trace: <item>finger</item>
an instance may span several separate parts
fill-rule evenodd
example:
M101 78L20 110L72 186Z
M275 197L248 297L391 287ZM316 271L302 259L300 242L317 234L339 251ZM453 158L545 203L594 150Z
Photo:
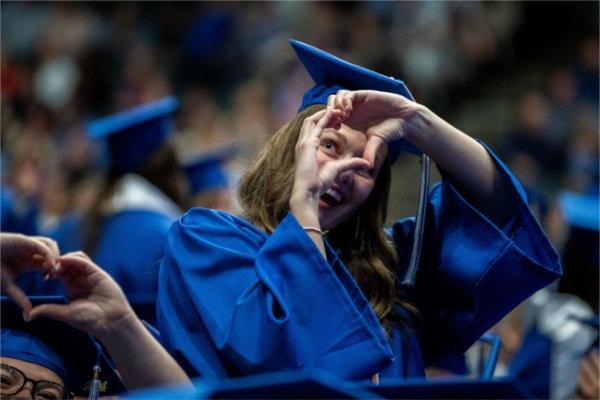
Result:
M352 103L357 104L365 101L368 95L369 90L358 90L352 92Z
M33 254L32 259L35 262L51 270L55 269L56 261L60 254L56 242L51 239L44 237L38 236L36 237L26 237L27 244ZM39 258L40 255L42 259Z
M347 91L344 94L342 101L343 106L345 110L348 115L352 112L353 106L352 104L354 95L353 92Z
M332 119L332 117L334 113L332 108L331 107L327 107L326 111L318 120L315 126L311 131L311 136L312 136L319 138L323 131L330 123Z
M311 131L315 124L315 120L317 120L323 116L328 109L324 109L319 111L312 115L306 118L303 123L299 137L298 142L302 141L311 135Z
M333 108L338 109L343 111L344 109L342 102L343 98L343 90L342 92L341 90L337 92L334 98L333 104Z
M75 257L80 258L85 260L92 261L91 259L85 252L81 251L77 251L73 252L70 252L63 255L64 258L64 256Z
M363 154L363 158L369 162L370 168L373 168L375 165L376 156L378 152L381 147L385 142L381 137L375 135L371 135L368 139Z
M350 170L365 169L369 169L369 165L368 161L363 158L357 157L339 160L333 163L335 167L337 174L338 175L346 171Z
M327 106L333 108L334 106L335 99L336 95L334 94L332 94L328 96L327 101Z
M70 319L69 317L70 315L68 305L50 304L40 304L32 309L29 313L29 320L32 321L39 318L48 318L56 320L67 323L69 323Z
M349 170L370 169L369 164L365 159L357 157L347 158L328 163L322 170L322 175L323 191L326 191L329 187L336 179L339 175Z
M582 360L580 371L580 374L584 381L588 383L588 384L594 382L594 380L598 375L598 370L594 368L594 364L593 357L588 356Z
M57 259L60 255L60 250L57 242L54 240L50 238L41 236L35 236L31 238L41 241L50 249L52 255L56 257Z
M25 294L14 282L9 282L4 283L2 288L6 295L14 301L21 309L25 315L29 315L30 311L31 311L32 307L31 303L29 299Z
M79 274L84 275L90 274L101 270L97 265L81 252L75 252L73 253L69 253L60 257L59 260L61 268L60 267L61 273L66 273L66 272Z

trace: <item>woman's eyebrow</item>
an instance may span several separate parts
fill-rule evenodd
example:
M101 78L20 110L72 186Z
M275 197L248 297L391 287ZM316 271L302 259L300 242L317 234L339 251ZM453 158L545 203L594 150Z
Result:
M324 132L328 133L332 133L336 135L339 138L340 142L341 140L346 147L347 145L347 139L344 135L333 129L329 128L327 129L325 129Z

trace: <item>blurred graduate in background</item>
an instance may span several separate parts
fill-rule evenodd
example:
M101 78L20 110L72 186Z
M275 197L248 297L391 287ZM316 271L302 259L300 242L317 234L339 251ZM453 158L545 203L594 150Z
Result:
M231 145L207 154L200 154L186 161L182 162L188 181L191 199L189 203L191 207L201 207L222 210L230 212L236 210L235 201L235 195L232 189L232 183L231 174L228 168L229 161L237 155L238 151L238 146Z
M166 97L94 121L88 125L88 134L98 145L105 147L108 166L103 185L94 205L86 215L75 214L67 216L50 236L56 240L61 251L66 252L83 249L117 281L140 316L152 323L154 319L154 309L157 287L157 272L167 231L171 224L187 206L187 184L181 167L169 139L173 131L173 114L179 105L175 97ZM20 283L28 294L44 294L62 292L58 284L43 282L37 273L35 277L24 276Z
M595 184L586 193L563 192L555 204L549 207L543 197L530 196L530 208L540 211L537 215L545 226L558 225L554 239L560 249L564 274L556 284L538 292L494 328L503 338L503 349L500 366L497 372L498 377L508 375L522 385L536 398L568 399L573 397L598 398L598 352L592 348L597 347L598 333L597 321L598 315L598 274L600 269L599 260L600 200Z

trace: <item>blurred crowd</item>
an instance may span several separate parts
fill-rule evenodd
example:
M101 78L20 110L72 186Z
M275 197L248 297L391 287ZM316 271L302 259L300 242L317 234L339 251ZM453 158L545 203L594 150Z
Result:
M105 149L91 141L86 134L87 123L100 117L173 94L180 100L173 141L178 159L185 160L238 144L238 151L228 166L234 182L252 154L286 121L296 113L300 98L311 82L286 42L293 37L405 82L416 99L464 131L495 148L530 193L540 221L559 252L569 244L566 229L556 211L556 199L563 190L598 194L599 154L599 74L598 3L436 2L187 2L183 3L85 2L1 2L0 121L2 191L9 191L17 212L26 213L36 204L36 230L22 233L50 233L67 213L87 213L95 204L107 162ZM413 160L405 159L393 168L408 173L391 191L402 195L402 201L392 200L390 220L414 212L417 175ZM597 283L586 302L598 314ZM510 330L505 327L504 340L510 351Z
M33 199L42 205L43 224L49 227L68 210L89 208L95 196L97 172L103 163L103 153L86 138L85 124L95 118L173 93L182 101L177 120L175 143L181 159L239 142L238 168L294 112L309 78L295 61L286 39L296 38L405 81L417 99L474 136L501 150L521 180L551 196L564 187L580 189L588 184L589 172L597 168L598 138L598 40L593 29L597 5L583 3L550 7L552 12L579 21L568 30L577 30L552 46L527 42L531 18L544 18L544 6L515 3L440 2L420 3L403 2L329 3L324 2L238 3L181 3L176 7L159 3L40 3L6 2L2 4L1 79L2 179L23 202ZM393 203L391 213L411 213L414 207ZM410 200L414 190L403 193ZM547 33L552 40L561 36Z

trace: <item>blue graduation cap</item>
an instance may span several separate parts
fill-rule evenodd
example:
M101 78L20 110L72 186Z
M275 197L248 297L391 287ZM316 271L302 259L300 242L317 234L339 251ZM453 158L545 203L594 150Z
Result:
M128 109L124 111L95 120L87 126L89 137L96 140L106 139L110 156L111 164L116 170L123 173L136 171L142 166L145 160L165 142L172 131L173 123L172 115L179 105L178 101L173 95L158 100Z
M377 73L361 66L352 64L324 51L299 41L290 38L289 42L313 80L316 84L304 94L299 112L314 104L327 104L328 95L334 94L341 89L352 90L368 89L396 93L414 101L413 97L403 81ZM398 140L388 144L390 159L394 163L402 149L417 155L422 153L406 140Z
M223 149L197 157L184 163L184 168L193 196L206 190L218 188L227 187L229 183L229 179L224 164L227 160L235 156L239 150L237 146L229 146Z
M485 381L476 380L460 377L462 378L455 378L428 380L424 378L394 379L377 385L365 387L368 391L387 399L397 399L401 398L416 399L526 399L531 398L530 394L518 383L508 379Z
M24 322L21 309L6 296L2 296L0 300L2 320L2 326L0 330L0 354L4 357L12 358L40 365L54 371L63 381L65 386L74 394L78 396L95 397L90 395L90 391L105 395L116 395L127 391L113 367L103 353L99 344L88 334L59 321L41 318L31 322ZM30 300L33 306L45 303L67 304L63 297L51 296L31 296Z
M185 387L159 388L130 393L129 399L169 399L173 398L198 399L305 399L313 398L320 399L376 399L380 397L355 383L344 381L329 374L314 370L300 370L269 373L219 381L201 379L194 381L195 391Z
M560 198L560 202L566 222L571 226L594 231L600 231L600 197L596 194L579 194L572 192L563 192Z

